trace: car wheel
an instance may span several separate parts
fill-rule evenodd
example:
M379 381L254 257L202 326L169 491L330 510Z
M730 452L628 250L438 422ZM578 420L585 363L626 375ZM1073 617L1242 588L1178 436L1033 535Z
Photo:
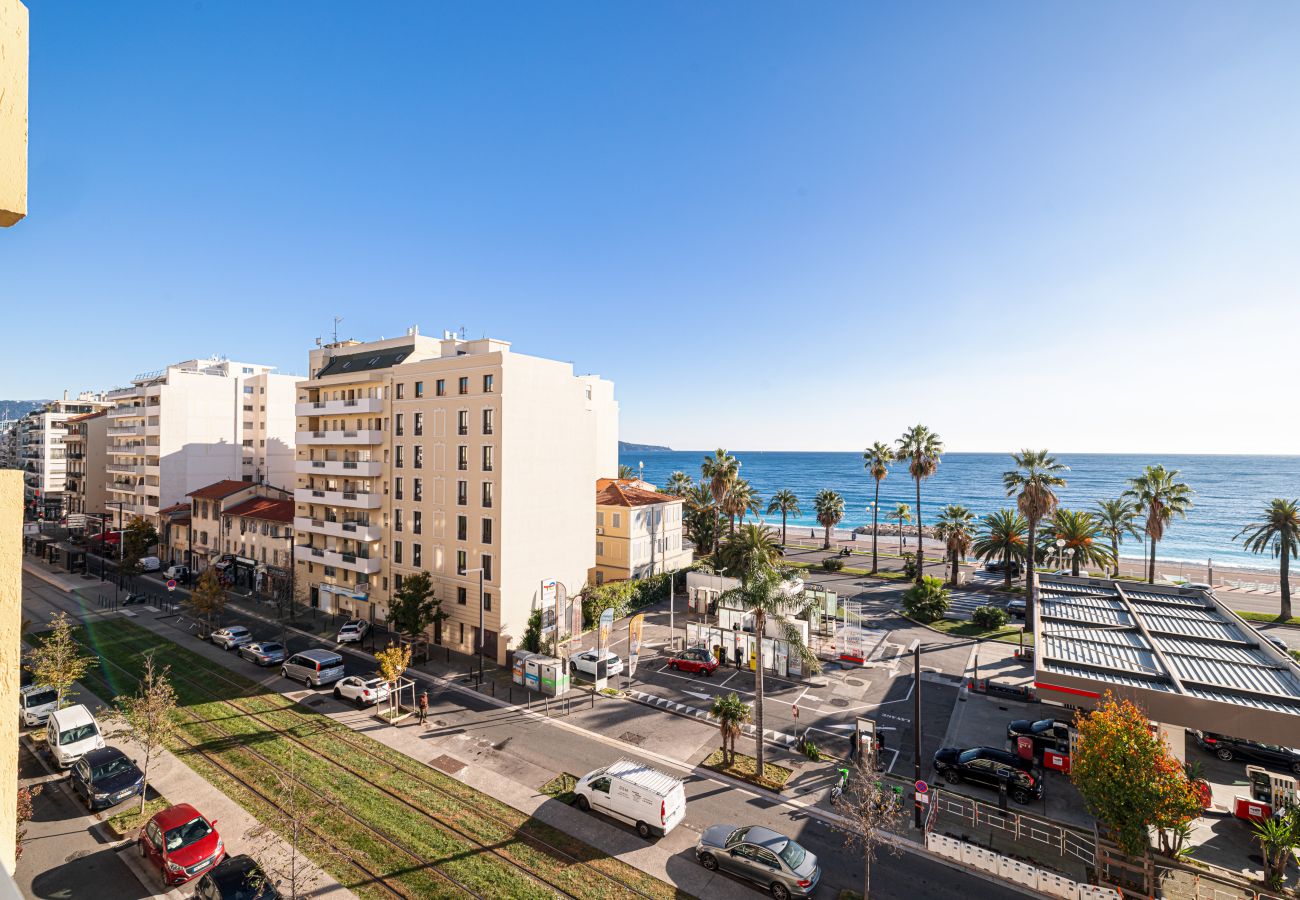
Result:
M1230 761L1234 758L1234 754L1229 748L1220 746L1216 751L1216 756L1223 761Z
M333 691L333 695L336 700L342 699L342 697L340 689L336 687Z
M774 882L770 887L770 892L774 900L788 900L789 896L789 891L784 885L779 882Z
M705 853L700 856L700 862L706 870L713 871L717 871L719 865L716 857L709 853Z
M1294 762L1291 767L1292 770L1295 775L1300 776L1300 762Z
M578 795L576 803L580 811L587 812L590 808L590 804L587 798L583 795Z
M676 670L678 667L675 661L670 660L668 667L673 670Z
M288 677L287 668L283 667L282 666L281 675L282 677L287 679Z
M713 670L709 668L706 668L703 670L706 677L712 677Z
M649 825L642 821L638 821L635 826L638 835L644 839L649 839L653 833Z
M367 705L365 699L359 696L355 699L355 703L358 709L363 709Z
M1022 789L1017 789L1010 794L1013 801L1019 804L1028 804L1031 798L1028 792Z
M961 779L961 774L954 769L947 769L942 772L942 776L947 783L952 784L960 783Z

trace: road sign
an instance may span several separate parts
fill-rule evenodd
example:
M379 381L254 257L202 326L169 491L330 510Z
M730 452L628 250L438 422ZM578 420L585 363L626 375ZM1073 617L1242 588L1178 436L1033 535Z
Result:
M166 582L166 586L169 592L174 591L177 586L177 581L174 579L170 579Z
M922 780L915 781L915 789L917 794L926 794L928 791L928 784Z

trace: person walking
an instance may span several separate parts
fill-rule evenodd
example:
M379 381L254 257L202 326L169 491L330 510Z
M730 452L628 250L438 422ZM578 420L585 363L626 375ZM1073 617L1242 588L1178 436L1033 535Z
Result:
M418 705L418 720L420 725L427 728L428 700L428 696L427 691L421 693Z

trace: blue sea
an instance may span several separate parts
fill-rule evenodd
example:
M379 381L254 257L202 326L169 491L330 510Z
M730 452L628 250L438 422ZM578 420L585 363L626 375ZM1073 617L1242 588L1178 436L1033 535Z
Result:
M1209 557L1222 564L1273 569L1277 564L1270 557L1247 553L1233 538L1274 497L1300 497L1300 456L1061 454L1057 458L1070 467L1067 486L1058 492L1063 506L1089 509L1099 500L1118 497L1126 487L1126 480L1140 473L1145 465L1160 463L1177 470L1194 491L1194 503L1186 520L1175 520L1158 546L1159 559L1204 565ZM811 503L817 491L830 487L845 496L846 516L839 528L869 525L873 483L865 471L860 453L824 452L731 451L741 462L741 473L765 500L778 490L790 489L799 497L803 514L790 520L794 525L815 526ZM938 507L958 502L980 515L1014 503L1005 496L1000 476L1012 466L1009 455L1002 453L951 453L944 456L936 475L921 485L924 524L933 524ZM636 452L620 454L620 462L635 468L643 461L645 479L662 486L673 470L682 470L698 481L701 461L712 450ZM881 485L880 505L886 512L902 501L915 507L914 485L902 464L895 464ZM1121 556L1141 559L1143 546L1130 537L1121 547ZM779 522L779 516L764 516L765 520Z

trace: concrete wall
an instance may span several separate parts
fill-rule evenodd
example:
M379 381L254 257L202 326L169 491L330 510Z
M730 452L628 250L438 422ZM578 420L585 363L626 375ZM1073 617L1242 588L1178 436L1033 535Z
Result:
M241 451L239 440L242 401L239 395L239 380L202 374L173 371L159 390L161 403L159 444L160 478L159 509L184 501L187 493L224 479L239 480Z
M85 421L86 433L83 440L84 462L84 474L82 478L84 489L85 513L90 514L97 514L109 511L106 503L109 498L105 487L107 478L106 467L108 463L107 449L109 442L107 431L110 420L105 414Z
M27 208L28 79L28 36L29 20L27 8L17 0L0 0L0 226L12 226L26 216Z
M0 719L0 863L11 876L15 868L18 719L13 713L18 704L21 624L22 526L23 485L20 471L4 470L0 472L0 710L8 711Z

